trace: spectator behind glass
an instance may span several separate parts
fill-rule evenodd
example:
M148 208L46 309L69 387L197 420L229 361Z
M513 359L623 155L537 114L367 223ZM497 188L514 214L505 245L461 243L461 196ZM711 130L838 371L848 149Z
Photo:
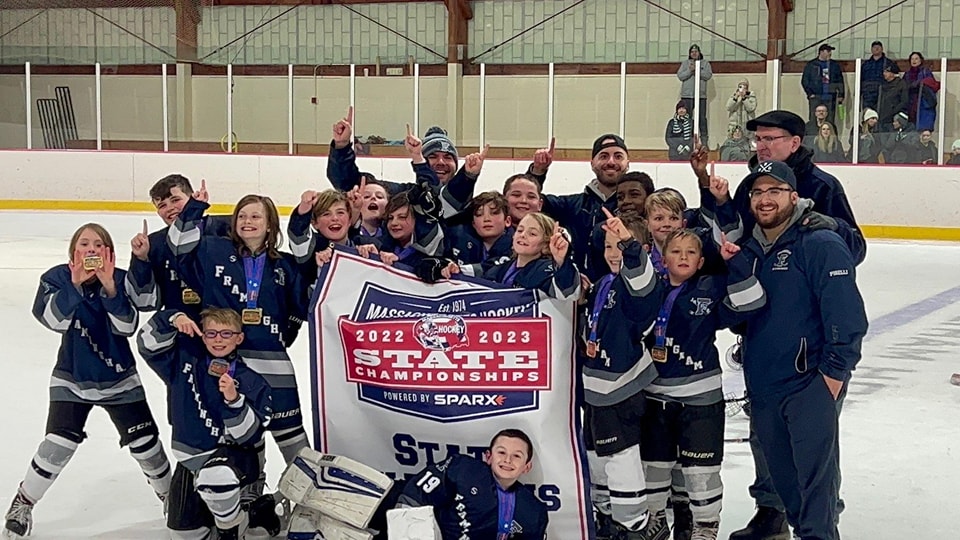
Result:
M685 102L687 111L699 115L699 134L702 144L707 145L708 136L707 121L707 83L712 77L712 69L710 63L704 58L698 45L692 44L688 51L688 59L680 65L677 75L681 82L680 99ZM699 76L701 81L699 103L695 103L695 82L694 75L697 60L700 60L700 69Z
M951 148L952 154L950 158L946 164L951 165L960 165L960 139L956 139L953 143Z
M907 83L898 76L900 70L897 64L889 60L883 71L884 82L881 84L877 112L879 116L880 131L887 132L894 131L892 125L894 116L901 112L905 112L909 102L908 87Z
M878 114L872 109L865 109L863 115L863 120L860 127L860 139L858 155L858 163L878 163L881 146L877 138ZM851 159L852 161L853 143L853 129L851 129L850 135L848 141L851 146Z
M727 101L726 106L729 116L728 120L729 125L744 126L756 116L757 100L757 96L749 91L749 81L742 79L738 84L737 89ZM747 132L745 134L747 138L752 139L754 133Z
M813 148L814 154L812 160L817 163L841 163L846 161L842 147L831 124L828 121L821 125L819 133L814 140Z
M905 112L900 112L893 118L893 133L888 135L883 151L884 155L885 163L895 164L918 163L917 155L917 151L919 144L919 137L913 125L909 120Z
M687 104L682 98L676 105L676 112L673 118L668 121L665 133L665 141L668 147L670 161L684 161L688 159L690 155L694 144L693 137L693 121L688 113Z
M878 41L874 41L871 46L871 56L862 62L861 72L862 96L862 108L867 108L876 109L881 85L883 81L883 70L887 62L887 57L885 56L882 42Z
M827 121L828 109L826 105L820 104L814 109L814 117L806 123L806 137L809 137L809 141L819 135L821 126L825 123L831 123ZM837 131L835 125L832 125L835 133Z
M933 140L931 130L925 129L920 131L919 138L919 142L917 148L916 158L918 162L924 165L938 165L938 160L939 150Z
M731 124L728 129L728 137L723 143L720 148L720 161L748 161L753 153L750 142L744 135L743 130L740 125Z
M936 122L937 94L940 88L940 84L935 78L933 73L924 63L924 56L918 52L912 52L909 57L910 67L903 78L908 88L909 102L907 108L908 117L916 126L918 131L933 130Z
M842 69L838 62L831 60L832 52L835 48L827 44L822 44L818 50L818 56L806 64L802 76L801 85L807 97L809 106L809 119L815 119L815 110L818 105L823 104L827 106L828 110L827 120L834 124L836 106L843 103L845 95L845 88Z

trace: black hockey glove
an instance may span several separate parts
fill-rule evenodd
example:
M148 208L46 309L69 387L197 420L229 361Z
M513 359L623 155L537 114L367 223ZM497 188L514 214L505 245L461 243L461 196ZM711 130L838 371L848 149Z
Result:
M417 277L426 283L435 283L441 279L445 279L441 272L445 268L452 262L450 259L439 257L427 257L422 259L416 266L414 270Z
M415 187L408 192L408 196L411 206L415 213L425 216L429 222L433 223L440 220L442 216L442 206L436 194L428 183L422 181L418 181Z
M801 229L807 231L821 230L824 229L833 231L837 231L839 227L837 221L833 218L821 213L813 211L808 211L801 219Z

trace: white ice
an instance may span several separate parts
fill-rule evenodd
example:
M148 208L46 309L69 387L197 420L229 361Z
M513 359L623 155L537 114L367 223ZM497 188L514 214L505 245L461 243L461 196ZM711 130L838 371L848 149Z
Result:
M960 267L960 246L951 244L871 241L866 262L858 268L858 280L873 327L864 345L861 369L855 372L841 419L842 493L847 508L840 522L844 540L957 538L956 499L950 494L960 481L958 410L960 388L949 385L949 374L960 370L960 291L956 269ZM0 441L0 510L6 509L43 435L48 399L48 383L60 338L37 323L29 313L41 273L66 260L69 237L79 225L93 220L107 226L119 248L118 266L125 267L129 260L129 240L140 230L143 218L149 219L151 231L162 225L155 215L34 212L0 212L0 241L7 256L0 263L0 320L5 338L0 354L0 402L6 412ZM117 435L103 410L94 409L86 428L89 437L35 510L34 539L141 539L166 538L160 505L126 450L119 449ZM754 475L747 443L728 443L723 468L725 490L720 539L744 525L755 510L746 490ZM167 448L169 440L163 384L142 364L141 376ZM301 336L292 351L301 381L309 381L308 340ZM268 456L269 482L275 486L283 460L271 441ZM746 436L746 418L742 413L728 421L728 438ZM307 384L302 384L305 407L310 403ZM721 341L721 351L732 341L727 335Z

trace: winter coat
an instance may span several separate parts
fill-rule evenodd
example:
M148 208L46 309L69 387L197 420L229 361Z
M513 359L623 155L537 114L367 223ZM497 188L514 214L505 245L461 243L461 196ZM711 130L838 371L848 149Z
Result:
M748 161L753 153L748 139L744 138L737 140L728 138L724 141L719 150L720 154L720 161Z
M937 94L940 88L940 84L935 78L931 70L924 66L912 67L905 73L903 78L908 87L909 101L907 111L910 121L915 123L918 131L929 130L933 131L936 121Z
M695 97L695 80L693 76L694 67L691 66L691 61L688 59L682 62L676 75L681 82L681 88L680 97L691 99ZM705 100L706 92L706 82L710 80L713 75L710 63L705 59L701 58L700 77L701 82L700 91L700 98Z

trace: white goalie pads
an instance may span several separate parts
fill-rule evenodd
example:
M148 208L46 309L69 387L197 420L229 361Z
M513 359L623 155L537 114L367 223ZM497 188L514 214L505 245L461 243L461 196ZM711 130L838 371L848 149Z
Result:
M411 507L392 509L387 511L388 540L442 540L441 532L435 518L433 506Z
M358 529L329 517L314 509L298 504L293 511L287 535L287 540L372 540L373 534L366 530Z
M364 529L393 484L389 477L365 465L345 457L319 453L309 448L303 448L284 472L279 483L279 490L293 502L317 510L321 513L359 529Z

